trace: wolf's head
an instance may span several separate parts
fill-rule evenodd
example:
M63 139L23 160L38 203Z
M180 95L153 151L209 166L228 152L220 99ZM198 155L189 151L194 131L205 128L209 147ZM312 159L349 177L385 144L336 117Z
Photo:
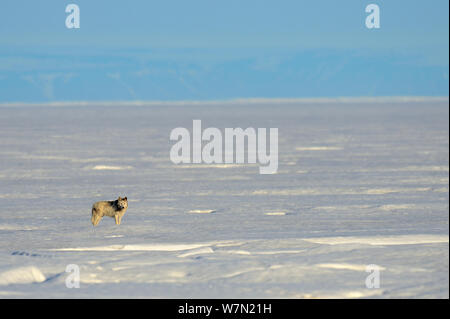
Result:
M117 205L119 209L127 209L128 205L127 197L122 198L119 196L117 200Z

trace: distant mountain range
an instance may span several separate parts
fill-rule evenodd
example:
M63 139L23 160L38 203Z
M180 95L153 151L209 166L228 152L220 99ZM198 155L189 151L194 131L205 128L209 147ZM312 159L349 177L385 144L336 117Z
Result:
M244 52L238 49L224 51L175 49L167 50L152 50L104 51L72 52L61 49L45 49L30 51L11 49L0 51L0 102L98 101L149 100L167 101L182 100L218 100L240 98L277 98L359 96L449 96L449 65L437 65L419 56L401 52L394 52L346 50L286 50L282 51L256 50Z

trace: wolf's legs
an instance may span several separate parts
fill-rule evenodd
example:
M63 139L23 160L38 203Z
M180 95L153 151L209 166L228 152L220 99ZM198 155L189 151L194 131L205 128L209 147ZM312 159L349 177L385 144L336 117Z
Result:
M116 225L119 225L120 223L120 219L119 215L115 215L114 218L115 216L115 221Z

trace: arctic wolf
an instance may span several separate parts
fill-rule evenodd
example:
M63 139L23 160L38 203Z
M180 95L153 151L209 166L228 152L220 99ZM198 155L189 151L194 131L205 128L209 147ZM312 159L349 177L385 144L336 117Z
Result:
M111 201L100 201L95 203L92 208L92 213L91 222L95 227L99 222L103 216L115 217L115 222L118 226L121 222L121 220L127 209L128 205L127 197L122 198L119 196L117 200Z

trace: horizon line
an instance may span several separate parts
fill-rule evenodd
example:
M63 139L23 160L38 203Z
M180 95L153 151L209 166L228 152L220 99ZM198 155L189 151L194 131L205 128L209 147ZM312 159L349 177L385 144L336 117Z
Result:
M390 102L395 103L418 102L449 102L449 96L390 96L368 97L363 96L359 97L344 96L342 97L316 97L294 98L261 98L257 97L249 98L237 98L218 100L133 100L101 101L90 100L58 101L36 102L0 102L0 107L40 106L90 106L118 106L122 105L139 106L168 105L180 106L183 105L214 105L229 104L233 105L246 104L265 104L276 103L287 104L298 103L302 104L307 103L315 103L319 104L328 103L371 103Z

